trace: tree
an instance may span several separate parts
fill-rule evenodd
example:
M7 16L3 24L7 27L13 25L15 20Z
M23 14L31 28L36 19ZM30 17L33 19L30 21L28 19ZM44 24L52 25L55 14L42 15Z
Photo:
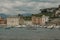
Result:
M21 14L18 14L18 16L21 16Z
M60 4L59 7L60 9Z

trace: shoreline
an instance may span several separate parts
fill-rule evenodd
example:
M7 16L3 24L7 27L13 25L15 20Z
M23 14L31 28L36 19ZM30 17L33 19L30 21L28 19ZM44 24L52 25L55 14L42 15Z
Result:
M55 26L50 26L44 25L46 26L36 25L23 25L11 26L6 25L4 26L5 25L0 25L0 28L42 28L53 29L60 29L60 26L59 25Z

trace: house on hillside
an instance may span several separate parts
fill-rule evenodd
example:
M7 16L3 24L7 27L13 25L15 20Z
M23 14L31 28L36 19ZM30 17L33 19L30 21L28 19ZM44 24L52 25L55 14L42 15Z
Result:
M55 15L56 17L60 17L60 7L59 10L56 11Z
M57 7L48 8L40 9L40 10L42 14L52 16L50 17L60 17L60 5ZM52 15L50 15L50 14L51 14Z

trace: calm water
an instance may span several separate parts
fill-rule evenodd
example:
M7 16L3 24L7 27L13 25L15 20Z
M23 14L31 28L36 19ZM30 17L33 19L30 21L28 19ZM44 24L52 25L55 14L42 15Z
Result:
M11 29L0 28L0 40L60 40L60 30L58 29L51 29L41 28L37 28L37 30L33 30L29 29L29 30L26 28L9 28Z

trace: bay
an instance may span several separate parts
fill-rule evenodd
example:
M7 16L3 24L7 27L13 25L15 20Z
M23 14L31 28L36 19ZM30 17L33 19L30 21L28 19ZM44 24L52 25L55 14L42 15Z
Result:
M24 28L12 28L8 29L4 28L0 28L0 40L60 40L60 30L58 29L53 29L41 28L36 28L36 30Z

